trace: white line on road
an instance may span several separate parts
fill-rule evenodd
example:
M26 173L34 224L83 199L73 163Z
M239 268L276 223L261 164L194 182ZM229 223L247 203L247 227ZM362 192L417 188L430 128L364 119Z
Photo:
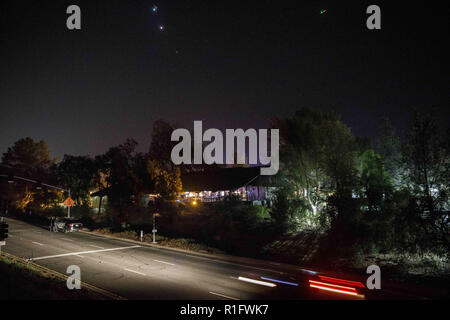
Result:
M56 255L33 258L27 259L30 261L40 260L45 259L61 257L77 255L84 254L95 253L102 252L113 251L129 249L135 248L139 248L142 246L137 245L135 246L123 247L107 249L99 250L84 251L78 252L69 253Z
M104 249L104 247L93 245L89 245L89 246L101 249Z
M240 299L224 295L218 293L210 292L209 292L210 294L218 296L229 299L234 300L240 300Z
M73 242L73 240L64 238L61 238L61 240L63 240Z
M124 268L124 270L134 273L139 274L145 276L146 276L146 274L136 271L130 269Z
M44 244L32 241L32 243L42 246L44 245Z
M175 264L170 263L158 260L154 259L154 261L161 263L170 265L174 266Z
M78 255L74 255L81 258L84 258L84 256Z

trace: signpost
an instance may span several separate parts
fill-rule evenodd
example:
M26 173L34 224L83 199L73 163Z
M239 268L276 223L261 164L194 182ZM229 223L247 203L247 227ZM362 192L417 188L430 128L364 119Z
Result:
M75 202L73 200L70 196L70 188L69 190L69 194L68 198L62 203L68 207L68 218L70 218L70 210L71 206L73 206Z

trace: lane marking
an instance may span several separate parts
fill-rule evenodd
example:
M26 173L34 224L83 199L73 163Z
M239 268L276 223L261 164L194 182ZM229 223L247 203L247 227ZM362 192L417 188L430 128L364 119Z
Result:
M63 240L73 242L74 240L63 238L60 239Z
M78 255L74 255L80 258L84 258L84 256Z
M44 244L32 241L32 243L42 246L44 245Z
M89 246L101 249L104 249L104 247L93 245L89 245Z
M251 283L260 285L270 287L276 287L276 284L262 281L252 279L240 276L239 278L238 276L238 280Z
M158 260L154 259L153 260L160 263L167 264L172 266L176 265L171 263L170 263Z
M122 250L137 248L139 248L142 246L136 245L135 246L123 247L107 249L99 250L83 251L70 253L54 255L48 256L44 256L35 258L31 258L27 260L29 261L33 261L45 259L61 257L70 256L76 255L93 253L104 252Z
M17 229L13 230L9 230L9 232L18 232L27 231L27 229Z
M232 297L217 293L211 292L209 292L210 294L218 296L232 300L240 300L240 299Z
M124 270L134 273L141 275L146 276L146 274L136 271L130 269L124 268Z

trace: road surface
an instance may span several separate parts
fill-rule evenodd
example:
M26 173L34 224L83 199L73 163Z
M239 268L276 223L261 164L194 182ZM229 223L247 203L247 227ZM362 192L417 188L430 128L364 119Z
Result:
M137 245L132 243L84 233L54 233L46 229L17 220L5 219L9 226L9 235L6 246L2 247L5 252L28 259L47 268L66 274L68 265L76 265L80 267L82 281L129 299L197 300L226 299L232 300L303 299L316 298L308 287L305 275L300 272L296 274L289 274L276 270L276 263L257 267L240 263L227 262L216 259L169 250ZM265 283L247 282L257 279ZM275 281L267 281L262 278L272 279ZM268 282L277 285L267 286Z

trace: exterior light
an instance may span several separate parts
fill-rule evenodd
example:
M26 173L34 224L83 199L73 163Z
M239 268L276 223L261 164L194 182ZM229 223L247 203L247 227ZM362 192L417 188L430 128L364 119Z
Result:
M191 203L195 206L197 205L197 201L195 200Z

